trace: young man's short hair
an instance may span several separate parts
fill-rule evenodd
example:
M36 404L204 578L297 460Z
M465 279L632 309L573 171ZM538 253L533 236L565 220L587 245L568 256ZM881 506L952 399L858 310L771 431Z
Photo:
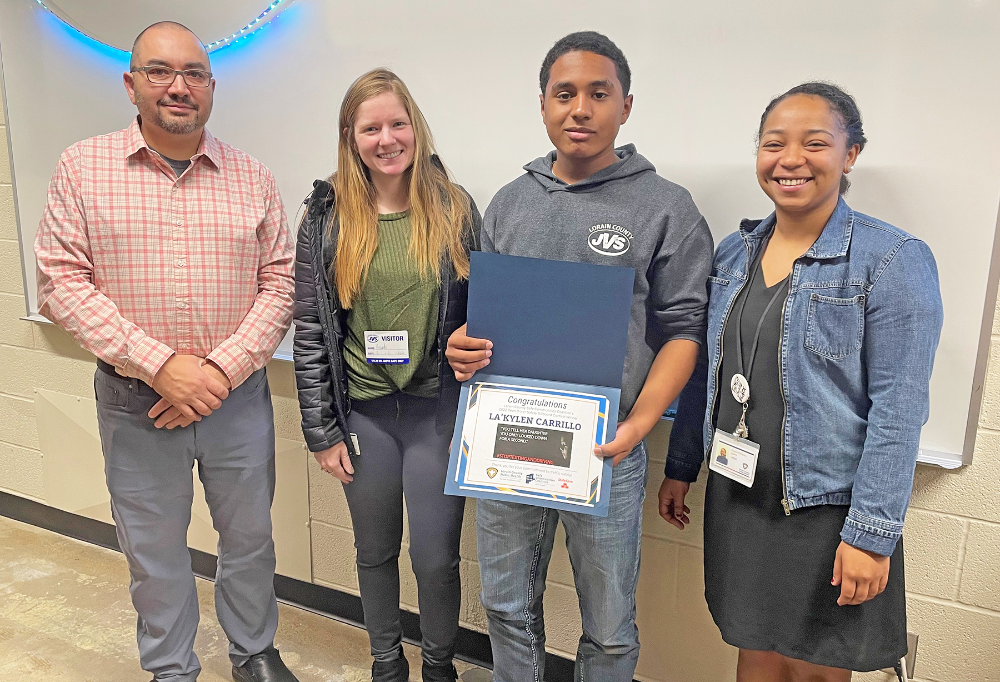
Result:
M580 31L568 35L557 41L549 51L543 61L540 73L540 88L544 95L550 77L551 67L559 57L567 53L577 51L589 52L603 56L611 60L615 66L617 76L622 86L623 96L627 96L630 90L631 72L626 58L621 50L606 36L594 31Z

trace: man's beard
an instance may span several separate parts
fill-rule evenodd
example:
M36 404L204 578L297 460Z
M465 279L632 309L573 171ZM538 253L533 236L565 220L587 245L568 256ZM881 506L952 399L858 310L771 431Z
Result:
M208 115L202 116L201 107L187 97L180 98L167 96L153 104L151 120L153 124L171 134L182 135L190 134L203 127ZM159 106L173 103L184 104L192 107L194 111L194 117L186 120L173 120L165 118ZM144 97L138 96L137 103L142 109L150 102Z
M154 117L154 124L166 131L172 134L185 135L192 133L201 127L202 123L196 112L195 118L185 121L166 120L163 116L158 108Z

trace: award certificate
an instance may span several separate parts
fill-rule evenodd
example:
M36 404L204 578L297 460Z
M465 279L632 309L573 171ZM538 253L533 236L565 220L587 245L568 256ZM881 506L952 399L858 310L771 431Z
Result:
M478 374L463 386L445 491L449 494L513 501L603 516L607 515L612 461L594 453L594 447L614 439L620 390L606 387L577 385L560 382Z

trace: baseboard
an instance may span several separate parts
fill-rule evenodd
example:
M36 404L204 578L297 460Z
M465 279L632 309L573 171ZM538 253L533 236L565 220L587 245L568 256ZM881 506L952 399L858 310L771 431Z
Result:
M0 515L83 541L120 552L114 525L63 511L26 498L0 491ZM363 612L360 598L349 593L276 574L275 587L277 597L285 602L363 629ZM462 627L459 632L456 647L456 658L492 670L492 654L488 635ZM546 653L546 682L572 682L574 661L551 653ZM207 579L214 579L217 561L216 556L198 550L190 549L194 574ZM421 639L418 615L407 611L400 611L405 641L418 645Z

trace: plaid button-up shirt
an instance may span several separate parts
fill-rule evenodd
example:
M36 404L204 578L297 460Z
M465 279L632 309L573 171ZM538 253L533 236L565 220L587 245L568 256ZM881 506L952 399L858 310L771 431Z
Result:
M289 326L292 313L294 245L273 176L258 160L217 140L206 130L189 168L178 178L164 159L146 145L137 120L125 130L84 140L64 151L49 185L47 203L35 240L40 313L66 330L85 348L126 375L149 382L173 353L203 356L219 365L235 387L268 361Z

